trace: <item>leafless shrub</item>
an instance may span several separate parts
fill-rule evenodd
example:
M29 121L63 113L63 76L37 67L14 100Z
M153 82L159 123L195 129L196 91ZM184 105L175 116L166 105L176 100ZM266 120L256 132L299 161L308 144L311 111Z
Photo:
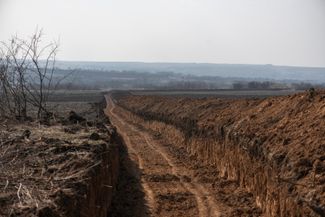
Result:
M1 99L0 104L0 113L2 116L7 114L8 117L14 117L26 120L29 106L37 107L37 117L41 118L43 114L47 114L47 103L50 95L61 80L54 81L53 79L55 67L56 56L58 49L58 44L54 42L43 46L42 39L42 31L36 31L27 41L16 36L12 37L9 43L1 42L0 51L0 95Z

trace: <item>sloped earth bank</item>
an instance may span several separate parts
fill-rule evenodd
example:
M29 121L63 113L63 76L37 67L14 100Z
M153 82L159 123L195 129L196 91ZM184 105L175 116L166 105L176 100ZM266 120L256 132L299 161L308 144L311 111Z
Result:
M41 125L37 122L21 123L2 122L0 134L0 216L11 217L17 216L26 217L67 217L87 216L106 217L109 210L114 190L117 182L119 167L118 145L121 141L115 130L102 112L97 119L93 118L97 115L93 110L99 111L98 105L91 110L87 110L88 116L93 116L86 120L76 113L70 113L69 118L59 118L46 121L47 125ZM60 104L61 110L78 108Z
M142 181L151 212L160 216L167 216L164 212L175 209L179 210L178 204L171 201L191 201L193 209L188 209L178 216L211 216L215 214L222 216L256 216L260 215L269 216L325 216L325 90L311 91L284 97L273 97L265 99L237 100L212 98L198 99L149 96L119 96L115 94L118 106L111 112L115 123L131 140L129 147L135 149L134 155L138 157L143 169ZM183 196L181 200L172 193L159 191L164 188L169 192L168 181L174 187L185 190L187 197ZM168 180L163 187L155 179L167 176L174 177L180 182ZM132 140L135 135L139 141ZM154 167L151 171L146 168ZM153 171L157 171L155 177Z
M121 167L126 164L127 175L119 179L118 194L113 203L111 216L161 216L165 217L172 216L198 216L202 217L215 216L260 216L260 210L254 205L253 195L241 188L234 182L218 177L217 171L212 167L207 167L200 163L193 157L189 157L185 150L170 143L157 131L152 131L148 125L140 119L131 113L119 107L116 107L112 99L108 97L108 114L113 124L117 127L118 131L124 139L128 153L128 157Z

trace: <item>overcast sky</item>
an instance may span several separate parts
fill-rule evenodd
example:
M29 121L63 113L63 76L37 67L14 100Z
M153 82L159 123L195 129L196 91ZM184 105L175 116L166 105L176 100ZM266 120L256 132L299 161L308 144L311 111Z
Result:
M325 66L325 0L54 0L0 0L0 40L6 40L12 35L17 34L21 36L29 35L38 27L43 28L48 40L60 38L60 48L59 59L64 60L117 61L174 62L244 63L261 64L320 66Z

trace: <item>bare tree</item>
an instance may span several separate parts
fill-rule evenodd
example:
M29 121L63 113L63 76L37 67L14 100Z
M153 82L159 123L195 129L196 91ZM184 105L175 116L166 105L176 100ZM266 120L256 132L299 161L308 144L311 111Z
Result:
M3 114L7 112L19 118L27 118L28 104L37 108L37 117L41 118L43 114L48 113L47 108L47 104L49 97L52 92L62 79L57 79L56 84L53 82L56 58L56 56L58 49L58 44L55 42L43 45L41 40L43 35L41 31L36 31L34 35L27 40L20 39L16 36L11 39L9 43L1 42L0 53L0 95L2 96L0 106Z
M28 69L34 73L34 77L39 81L35 82L29 82L29 88L28 86L29 94L31 95L30 99L30 103L38 108L38 118L40 118L42 112L47 112L47 104L48 98L51 93L51 91L53 84L53 77L55 66L57 50L58 50L58 43L52 43L48 44L41 48L42 31L38 31L40 32L35 33L30 42L25 44L25 49L31 48L28 55L33 65ZM40 65L42 59L44 60L43 65Z
M26 96L24 88L22 84L24 77L24 73L21 67L18 63L17 57L19 52L19 46L13 38L9 45L4 44L6 51L4 52L2 48L1 51L2 55L1 60L1 74L0 78L1 80L2 94L5 100L4 100L7 105L9 112L13 114L20 116L26 111L27 102L26 101ZM25 103L23 102L25 98Z

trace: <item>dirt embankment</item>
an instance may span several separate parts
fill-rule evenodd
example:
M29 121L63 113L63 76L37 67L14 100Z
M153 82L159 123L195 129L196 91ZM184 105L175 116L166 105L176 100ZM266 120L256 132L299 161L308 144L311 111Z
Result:
M218 173L213 166L207 166L199 162L195 157L191 157L182 146L175 145L175 141L182 135L170 125L168 126L161 122L145 122L140 118L124 109L115 105L114 101L108 96L109 108L108 112L113 123L121 134L125 142L127 153L127 158L120 163L122 168L124 164L126 170L121 170L121 177L117 191L117 199L115 196L112 216L137 216L141 217L146 216L175 216L216 217L223 216L232 217L243 216L247 217L260 216L260 209L256 207L254 200L253 195L242 188L235 182L218 177ZM126 180L127 185L123 184L123 180Z
M29 217L36 216L40 217L91 216L106 217L109 212L118 177L119 167L119 160L118 145L121 141L115 130L102 113L98 115L99 104L86 113L93 117L85 119L77 113L71 112L67 118L50 119L45 126L35 122L25 123L9 123L4 122L1 124L0 143L0 216L16 216ZM65 105L65 109L79 109ZM95 121L94 117L100 115Z
M239 100L208 98L204 99L198 99L146 96L125 96L118 99L118 105L132 112L147 121L149 127L156 131L166 135L169 142L174 143L180 147L184 147L188 153L205 164L214 166L221 176L237 183L252 193L257 204L267 216L325 216L325 90L302 93L284 97L274 97L262 100Z

